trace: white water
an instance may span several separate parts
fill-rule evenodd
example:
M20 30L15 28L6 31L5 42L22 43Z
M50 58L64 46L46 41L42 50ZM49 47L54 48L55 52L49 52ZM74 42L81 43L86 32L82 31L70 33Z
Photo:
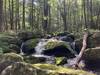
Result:
M42 51L45 50L45 47L44 47L47 43L47 39L41 39L35 48L36 53L34 54L37 55L41 55Z
M20 49L20 55L24 55L24 52L22 51L24 44L24 42L22 42Z

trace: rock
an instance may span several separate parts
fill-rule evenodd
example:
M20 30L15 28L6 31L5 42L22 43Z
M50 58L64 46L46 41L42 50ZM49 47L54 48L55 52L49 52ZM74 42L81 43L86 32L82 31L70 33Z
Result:
M0 36L0 51L4 53L7 53L12 51L11 47L10 49L10 44L14 43L12 44L16 45L17 45L16 41L17 43L16 35L7 34L5 33L1 33Z
M43 69L40 70L36 68L29 64L22 62L18 62L16 63L15 63L5 68L0 75L47 75L46 72L46 71L41 70Z
M84 66L88 69L92 69L93 70L94 69L95 70L99 68L100 70L100 47L95 47L97 48L90 48L86 50L83 56L83 60L85 60L85 61L86 66Z
M98 32L93 32L89 34L87 45L87 48L92 48L99 47L100 45L100 41L99 43L100 39L100 31ZM76 44L79 48L80 51L82 47L82 41L84 40L80 39L78 39L74 42L76 42Z
M23 31L19 32L17 36L19 36L17 37L23 41L26 41L30 39L39 38L43 37L41 33L36 33L28 31Z
M47 71L48 74L46 75L96 75L82 70L76 70L69 68L66 67L66 68L59 66L57 66L49 64L34 64L32 65L39 69L42 70L40 69Z
M13 53L7 53L5 54L1 54L0 57L0 73L7 67L12 64L16 62L23 62L23 57L17 54Z
M100 47L95 47L97 48L90 48L85 51L84 55L84 59L89 60L100 60Z
M77 54L77 52L73 49L71 47L69 43L70 42L65 42L57 40L51 40L53 39L49 40L45 46L45 49L47 50L43 50L43 54L45 55L54 56L60 56L58 57L65 56L72 56L73 58L74 54Z
M46 58L44 57L37 57L33 56L29 55L31 56L24 56L24 61L31 64L42 63L46 63Z
M20 47L18 45L14 44L10 44L9 47L11 50L11 52L18 53L20 53Z
M22 62L23 61L23 57L15 53L4 53L6 54L1 54L0 57L0 63L7 61L18 62Z
M98 32L96 32L92 33L88 40L88 47L91 48L99 47L100 45L100 31Z
M0 73L7 67L15 62L9 61L3 61L5 62L1 62L0 65Z
M18 63L13 63L13 64L7 67L2 71L0 75L96 75L82 70L76 70L68 68L64 68L59 66L59 67L54 65L46 64L35 64L31 65L23 62L16 62Z
M22 50L25 54L29 54L27 55L35 53L35 48L39 40L37 39L31 39L25 42L24 43L23 48L22 46Z

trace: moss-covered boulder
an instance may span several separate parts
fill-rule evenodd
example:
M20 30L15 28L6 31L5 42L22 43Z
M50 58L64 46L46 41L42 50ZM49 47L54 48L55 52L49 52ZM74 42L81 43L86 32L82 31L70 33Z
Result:
M58 66L47 64L33 64L33 65L22 62L16 62L18 63L14 63L10 65L3 70L0 75L96 75L82 70L76 70L68 68L65 68Z
M49 73L46 75L94 75L94 74L81 70L75 70L70 68L66 68L59 66L57 66L49 64L33 64L33 66L41 70L41 69L44 70L45 70Z
M20 46L22 42L19 38L17 38L16 34L4 33L0 33L0 52L3 53L7 53L11 52L15 50L15 51L19 50L18 47L20 47ZM15 46L16 44L16 48Z
M17 54L13 53L7 53L5 54L1 54L0 57L0 73L7 67L12 64L16 62L23 62L23 57Z
M41 70L36 68L33 66L29 64L22 62L16 62L18 63L14 63L10 65L3 70L0 75L47 75L46 71L43 71L41 68Z
M1 54L0 57L0 63L6 61L18 62L22 62L23 61L23 57L15 53L4 53L6 54Z
M37 44L39 41L38 39L31 39L25 42L24 43L23 47L22 48L23 52L26 54L31 54L35 52L35 48Z
M78 53L73 49L72 48L69 42L60 41L58 40L50 39L45 46L45 49L47 49L42 52L46 55L59 56L71 56L72 54L72 57L75 53L76 54Z
M84 55L84 59L87 60L100 60L100 47L96 47L94 48L90 48L85 51Z

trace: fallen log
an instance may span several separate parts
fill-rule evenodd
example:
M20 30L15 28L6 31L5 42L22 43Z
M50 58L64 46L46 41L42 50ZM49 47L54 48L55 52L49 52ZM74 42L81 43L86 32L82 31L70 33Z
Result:
M82 47L78 56L77 57L75 64L74 63L73 67L78 68L80 66L78 66L80 61L81 61L82 58L85 50L87 47L87 41L89 33L86 31L85 32L83 38Z

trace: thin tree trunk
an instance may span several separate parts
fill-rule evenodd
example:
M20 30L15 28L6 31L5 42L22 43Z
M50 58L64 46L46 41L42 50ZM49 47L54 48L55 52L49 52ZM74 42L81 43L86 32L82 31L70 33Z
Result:
M4 31L3 30L3 0L0 0L0 32Z
M23 0L23 14L22 25L22 29L25 29L25 0Z
M74 67L78 67L79 63L81 60L83 56L85 50L87 46L87 40L89 33L87 31L84 33L83 40L83 45L80 52L78 56L75 64Z

